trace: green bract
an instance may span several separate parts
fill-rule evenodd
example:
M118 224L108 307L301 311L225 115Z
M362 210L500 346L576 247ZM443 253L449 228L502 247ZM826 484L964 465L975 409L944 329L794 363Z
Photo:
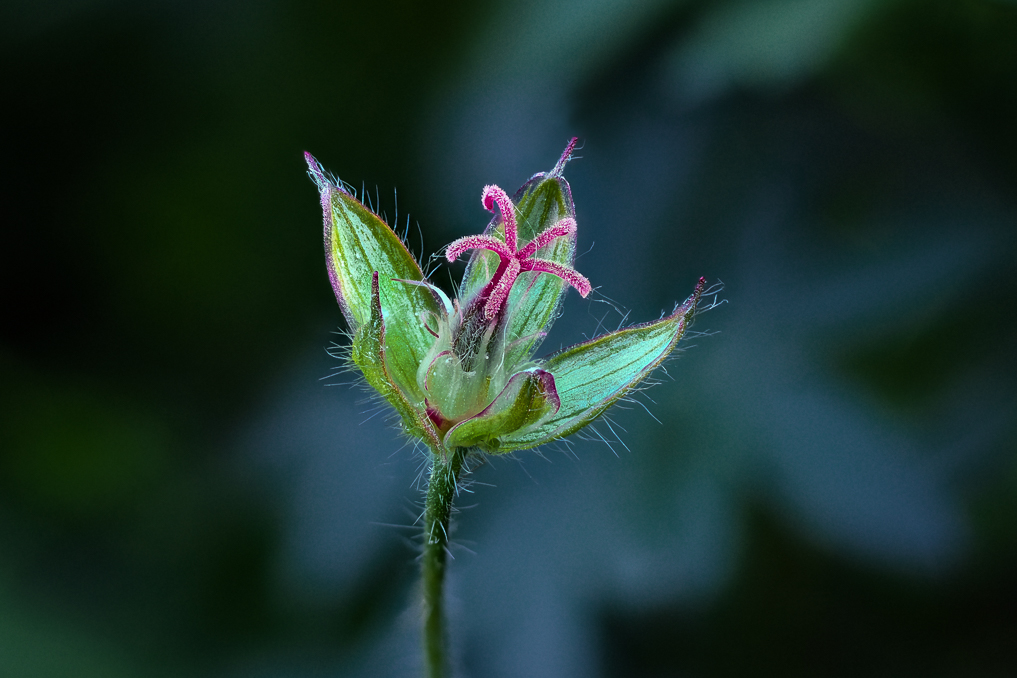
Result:
M623 329L558 352L542 361L531 357L558 313L563 296L571 285L585 297L593 289L587 279L573 269L577 226L570 187L561 175L576 143L574 138L553 170L532 177L512 198L495 185L484 188L483 205L495 215L484 234L462 238L449 245L445 253L450 262L466 251L472 251L457 300L452 300L427 281L418 263L390 227L337 182L331 181L313 157L305 153L311 176L319 188L324 216L324 239L329 276L338 301L354 336L351 357L366 379L400 414L405 431L444 457L451 448L476 448L491 454L527 449L556 440L582 429L643 380L669 356L691 321L706 280L701 278L693 294L669 316L655 322Z

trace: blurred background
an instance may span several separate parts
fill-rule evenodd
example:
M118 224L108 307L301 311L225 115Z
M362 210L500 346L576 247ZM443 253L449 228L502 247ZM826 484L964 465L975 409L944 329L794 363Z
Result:
M424 256L488 223L478 198L487 182L512 190L553 165L571 135L583 145L568 169L580 226L578 267L599 290L585 301L572 294L542 353L625 322L652 320L688 295L700 275L725 284L721 305L702 315L660 384L585 441L484 465L458 516L448 594L455 659L461 676L1017 676L1017 240L1017 3L1000 0L535 0L472 2L7 0L0 9L2 107L0 415L0 674L7 676L406 676L420 667L415 530L422 460L325 353L343 322L324 272L319 202L300 155L307 149L344 181L370 189L387 215L410 216L410 246ZM434 275L448 289L460 264Z

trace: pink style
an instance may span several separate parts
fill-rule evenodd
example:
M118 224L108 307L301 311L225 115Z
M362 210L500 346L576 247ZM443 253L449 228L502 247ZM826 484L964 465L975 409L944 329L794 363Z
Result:
M517 249L517 230L513 203L504 190L494 184L484 187L482 198L483 206L494 214L496 205L501 214L504 225L505 241L486 235L467 236L454 241L447 247L446 256L450 263L464 252L473 249L485 249L497 253L500 258L500 264L487 288L489 292L484 310L487 320L493 320L500 311L518 275L523 272L530 271L552 274L560 278L574 288L585 298L592 289L589 280L572 268L556 262L533 257L537 251L557 238L573 234L576 230L576 221L570 217L562 219L543 231L521 249Z

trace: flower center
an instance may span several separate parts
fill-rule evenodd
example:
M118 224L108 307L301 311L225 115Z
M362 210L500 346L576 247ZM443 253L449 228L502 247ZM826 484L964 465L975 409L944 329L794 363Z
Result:
M491 185L484 188L482 199L483 206L493 213L496 205L503 219L505 236L504 241L489 235L466 236L455 241L446 248L446 257L450 263L467 250L484 249L497 253L500 258L500 264L490 282L482 293L488 295L483 312L488 320L494 319L501 310L517 277L523 272L530 271L555 275L573 287L585 298L592 289L589 280L572 268L554 261L534 257L537 251L558 238L573 235L576 231L576 221L568 217L560 220L540 233L521 249L517 247L517 230L513 203L504 190L497 186Z

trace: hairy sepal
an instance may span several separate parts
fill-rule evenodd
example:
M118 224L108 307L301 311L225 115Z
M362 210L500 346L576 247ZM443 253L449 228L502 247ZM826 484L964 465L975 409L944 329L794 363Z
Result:
M449 430L444 441L447 448L462 447L477 447L492 455L510 451L501 448L500 438L515 431L533 426L559 410L560 402L553 375L543 369L534 369L514 374L501 392L488 407L473 417L458 424Z
M367 382L393 406L402 419L405 432L409 435L422 439L438 454L444 449L438 436L431 423L419 408L415 408L392 377L389 367L392 352L386 351L386 342L391 340L386 333L386 324L383 316L378 272L373 272L371 281L370 313L357 330L352 344L351 359L363 373Z
M671 354L692 319L703 285L701 280L694 293L669 316L655 322L629 327L563 350L550 357L542 367L554 376L561 404L558 412L533 427L502 437L502 449L506 451L527 449L551 442L576 432L592 422L609 407L644 380Z
M319 188L324 218L324 245L329 276L338 302L350 326L355 332L368 321L372 313L372 276L377 272L380 285L380 298L388 317L387 338L390 349L388 359L392 375L398 384L416 401L424 400L415 379L417 367L431 345L433 338L418 320L423 312L436 313L439 307L428 288L406 284L396 280L425 281L419 264L391 228L359 201L328 179L315 159L307 153L306 158L311 174Z

